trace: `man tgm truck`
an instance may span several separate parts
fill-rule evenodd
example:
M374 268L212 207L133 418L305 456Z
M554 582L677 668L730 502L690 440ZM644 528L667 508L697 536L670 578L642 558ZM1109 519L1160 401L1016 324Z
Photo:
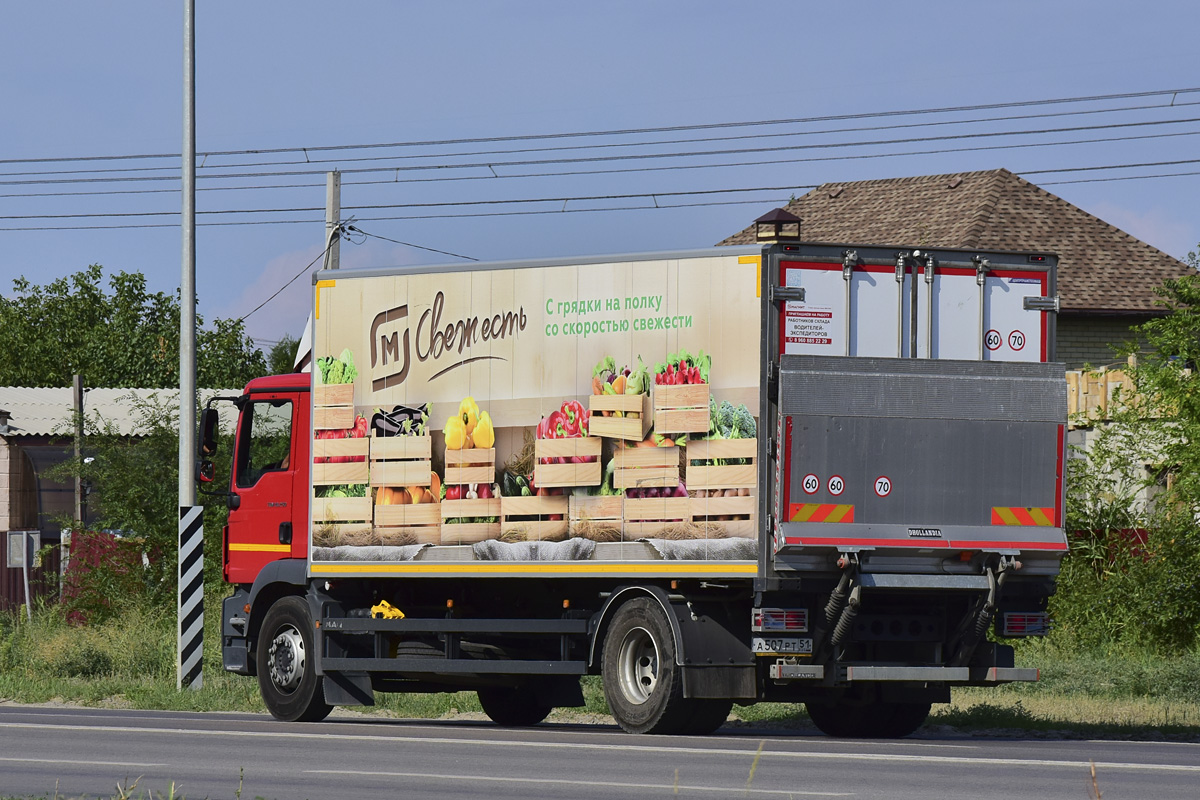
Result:
M582 706L581 676L597 675L614 717L630 733L706 733L722 724L734 703L803 702L817 726L831 735L898 737L913 732L954 687L1036 680L1037 670L1017 667L1006 639L1047 633L1047 601L1067 545L1063 530L1066 393L1062 365L1054 363L1055 256L1050 254L778 242L684 252L315 273L311 373L255 379L234 402L238 414L221 563L232 593L221 609L224 668L257 677L268 710L282 720L320 720L335 706L371 705L377 693L475 691L488 717L503 725L536 725L555 707ZM217 404L200 416L203 459L217 450Z

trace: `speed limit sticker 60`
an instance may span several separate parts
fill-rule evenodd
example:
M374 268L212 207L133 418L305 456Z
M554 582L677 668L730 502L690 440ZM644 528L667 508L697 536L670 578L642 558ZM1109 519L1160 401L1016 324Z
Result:
M875 493L880 497L887 497L890 493L892 489L892 483L887 476L880 476L875 480L874 487Z
M832 475L828 482L828 490L831 495L837 496L842 494L845 488L845 484L843 478L839 475Z
M817 475L810 473L805 475L802 481L802 488L805 493L810 495L816 493L820 488L820 480Z

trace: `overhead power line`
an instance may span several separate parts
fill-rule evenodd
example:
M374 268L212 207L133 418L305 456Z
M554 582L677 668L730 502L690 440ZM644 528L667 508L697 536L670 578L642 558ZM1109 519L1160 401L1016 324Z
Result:
M458 158L516 154L595 150L733 141L741 141L795 137L807 137L848 133L866 133L875 131L970 125L975 124L1152 110L1200 105L1200 100L1185 103L1144 105L1033 114L997 116L955 120L946 120L814 130L804 130L680 139L673 139L630 142L608 142L495 150L477 150L464 152L399 154L279 161L239 162L200 167L201 171L239 168L356 163L433 158ZM155 167L114 167L94 169L48 170L0 172L0 178L9 177L164 172L177 172L177 165ZM1116 124L1062 129L1067 130L1092 130L1121 126ZM1029 132L1011 131L985 135L1017 135Z
M370 237L421 250L450 256L471 261L479 261L479 259L443 250L436 249L398 240L361 230L354 226L349 226L350 230L364 235Z
M995 103L830 115L781 119L568 132L382 143L306 146L215 151L199 154L201 158L240 155L258 155L292 153L334 152L359 149L480 144L519 141L541 141L559 139L727 129L732 128L897 117L914 115L941 114L1129 99L1186 95L1200 92L1200 87L1182 88ZM179 153L142 154L0 159L0 164L86 162L100 161L179 158Z
M995 131L952 134L943 136L909 137L860 141L781 145L768 147L729 148L663 153L633 153L617 155L432 164L351 168L339 170L343 174L402 172L441 170L491 169L495 178L495 168L578 164L755 154L780 152L871 147L890 145L969 140L987 138L1033 136L1100 130L1200 123L1200 117L1174 120L1159 120L1012 131ZM178 181L178 175L157 176L128 176L96 178L71 178L0 180L0 186L159 181ZM277 170L272 172L207 174L202 176L205 180L308 176L324 174L325 170ZM1107 137L1059 142L1038 143L1037 146L1138 140L1176 135L1191 135L1194 131L1172 134L1146 134L1123 137ZM974 149L1001 149L1028 146L1018 143L979 148L949 148L938 152L962 152Z

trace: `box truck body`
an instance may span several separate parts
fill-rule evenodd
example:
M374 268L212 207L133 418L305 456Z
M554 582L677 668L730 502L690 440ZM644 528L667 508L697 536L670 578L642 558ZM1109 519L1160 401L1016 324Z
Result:
M477 690L487 714L502 724L533 724L558 705L581 705L580 675L599 674L613 715L627 731L706 732L720 724L734 702L803 701L822 730L839 735L906 735L956 686L1036 679L1036 670L1015 668L1010 647L987 638L1045 634L1046 607L1066 544L1062 529L1065 387L1061 365L1054 364L1055 257L1047 255L785 243L676 253L317 273L314 280L313 373L254 381L240 399L223 569L235 592L223 608L224 660L229 670L257 675L271 713L286 719L320 719L332 705L371 703L375 692Z

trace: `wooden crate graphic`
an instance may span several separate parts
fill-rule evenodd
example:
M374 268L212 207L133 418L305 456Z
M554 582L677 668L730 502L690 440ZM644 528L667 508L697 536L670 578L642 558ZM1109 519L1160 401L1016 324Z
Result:
M526 541L549 540L559 540L566 537L568 529L568 496L513 496L501 498L501 534L517 534L524 533ZM555 521L547 518L552 515L561 517Z
M501 503L499 497L486 499L456 500L445 500L440 504L442 523L441 527L440 544L445 545L471 544L489 539L496 539L500 533L500 525ZM461 518L479 518L482 517L496 517L498 522L490 523L466 522L451 523L446 520Z
M353 384L318 385L314 389L314 407L313 430L336 430L353 428L355 418L353 390Z
M641 441L647 437L652 421L650 398L646 393L637 395L593 395L589 397L589 409L591 413L589 421L589 436ZM626 413L624 417L603 416L597 415L599 411L618 411ZM629 418L628 413L637 413L639 418Z
M432 438L428 436L413 436L401 435L390 437L375 437L371 439L370 456L370 485L375 487L386 486L406 487L411 486L429 487L431 483L431 470Z
M623 498L619 496L594 496L582 497L570 496L568 506L569 531L573 534L578 532L581 526L586 527L621 529L623 524Z
M440 504L434 503L413 504L407 503L392 505L374 505L374 524L377 532L385 543L391 535L401 539L408 533L415 543L440 544L441 515Z
M471 448L473 449L452 450L448 448L445 452L445 485L476 484L493 484L496 480L496 469L495 462L496 452L494 448L485 449ZM468 516L482 516L480 515L464 515Z
M680 483L679 461L681 449L677 446L669 447L642 447L617 449L613 456L616 463L614 474L614 487L623 489L636 488L674 487Z
M754 538L757 534L756 522L757 498L752 496L723 497L697 497L689 498L690 518L694 524L719 525L726 536L748 538Z
M368 497L313 498L313 543L326 546L335 546L345 544L368 545L377 543L373 535L371 519L372 511L372 500Z
M625 498L623 505L624 529L627 539L662 533L667 526L674 524L685 524L690 521L690 513L689 498Z
M314 462L312 472L312 485L358 484L367 483L369 471L368 459L371 446L371 439L364 437L343 439L317 439L312 442ZM319 458L351 457L359 460L340 463L315 463Z
M684 433L707 433L710 428L710 386L705 384L693 385L657 385L653 386L654 427L656 432L661 434Z
M686 445L687 469L687 486L688 490L755 488L757 484L757 439L693 440ZM710 462L722 459L748 459L749 463L741 465L715 465Z
M534 482L537 487L549 488L553 487L598 486L601 482L601 468L600 459L602 440L594 437L578 437L563 439L538 439L535 443L535 467ZM570 458L572 457L594 457L594 461L583 463L545 464L541 463L542 458Z

